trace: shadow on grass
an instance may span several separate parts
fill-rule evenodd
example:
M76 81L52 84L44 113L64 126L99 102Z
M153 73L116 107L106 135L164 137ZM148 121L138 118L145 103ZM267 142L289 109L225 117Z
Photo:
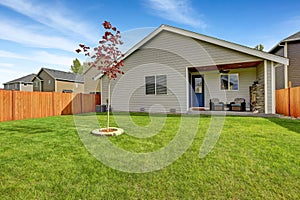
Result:
M290 119L273 118L268 118L268 120L287 129L296 133L300 134L300 120Z

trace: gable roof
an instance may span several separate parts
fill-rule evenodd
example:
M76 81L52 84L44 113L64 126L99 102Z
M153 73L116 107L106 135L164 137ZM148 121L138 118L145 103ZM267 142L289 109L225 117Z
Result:
M281 45L286 42L289 42L300 41L300 31L284 39L274 46L274 47L268 52L273 53L278 49L282 47Z
M76 74L71 72L67 72L53 69L45 68L41 68L41 69L38 74L38 75L43 71L44 71L50 75L53 78L57 80L60 80L74 82L84 83L84 76L80 74Z
M201 34L193 32L163 24L130 49L125 53L124 59L130 55L157 35L161 32L163 31L167 31L189 37L199 40L203 41L226 48L244 53L261 58L268 60L273 61L277 63L289 65L289 59L266 52L260 51L253 48L248 47L234 43Z
M293 41L300 40L300 31L284 39L282 42L288 42Z
M34 73L27 75L13 80L5 83L4 84L19 83L32 83L32 79L36 76L36 74L32 74Z
M163 24L161 26L156 29L143 39L127 51L124 55L123 59L125 59L156 36L163 31L167 31L178 34L184 36L192 38L206 42L226 48L254 56L279 63L281 64L288 65L289 63L289 59L284 57L279 56L252 48L231 42L208 36L198 33L171 26ZM93 79L98 79L104 76L100 73Z

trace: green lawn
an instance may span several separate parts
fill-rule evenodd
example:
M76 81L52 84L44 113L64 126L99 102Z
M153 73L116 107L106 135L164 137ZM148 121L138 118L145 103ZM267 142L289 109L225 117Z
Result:
M288 119L244 117L226 117L225 123L219 139L211 152L205 158L199 158L199 150L202 144L211 121L211 117L205 116L198 117L192 116L184 116L185 120L198 123L200 128L190 127L197 131L191 146L173 163L157 171L146 173L132 173L124 172L108 167L99 161L86 149L77 132L74 123L73 116L61 116L0 123L0 199L160 199L299 199L300 183L300 121ZM129 133L116 137L108 138L114 145L131 152L145 153L158 150L171 143L176 134L181 120L180 116L169 115L160 133L148 138L138 138L128 135L137 133ZM150 121L149 115L133 114L131 116L135 123L143 127L149 125ZM104 138L92 136L87 131L86 136L99 143ZM99 123L105 123L106 115L98 115ZM163 121L164 117L158 115L153 118ZM89 119L90 115L80 117Z

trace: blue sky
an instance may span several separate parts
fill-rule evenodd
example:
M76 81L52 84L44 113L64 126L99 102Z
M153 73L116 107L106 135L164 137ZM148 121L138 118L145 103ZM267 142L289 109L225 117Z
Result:
M125 43L124 49L128 48L141 39L147 34L162 24L166 24L193 31L251 47L262 43L267 51L281 40L294 33L300 31L300 1L292 0L253 0L249 1L243 0L118 0L113 1L103 0L78 0L74 1L68 0L0 0L0 87L3 87L2 83L32 73L37 73L41 67L45 67L69 71L73 59L77 57L84 61L85 59L74 52L80 42L92 46L96 45L102 32L100 25L106 19L120 29Z

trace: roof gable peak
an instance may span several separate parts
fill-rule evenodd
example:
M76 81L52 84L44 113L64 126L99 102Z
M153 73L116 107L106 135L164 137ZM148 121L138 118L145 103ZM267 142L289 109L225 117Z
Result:
M142 40L130 49L125 53L124 59L130 55L149 41L154 38L163 31L167 31L188 37L189 37L216 45L247 54L261 58L279 63L288 65L289 61L287 58L285 58L265 52L257 50L256 49L245 46L231 42L201 34L183 29L171 26L164 24L162 24L156 29Z

